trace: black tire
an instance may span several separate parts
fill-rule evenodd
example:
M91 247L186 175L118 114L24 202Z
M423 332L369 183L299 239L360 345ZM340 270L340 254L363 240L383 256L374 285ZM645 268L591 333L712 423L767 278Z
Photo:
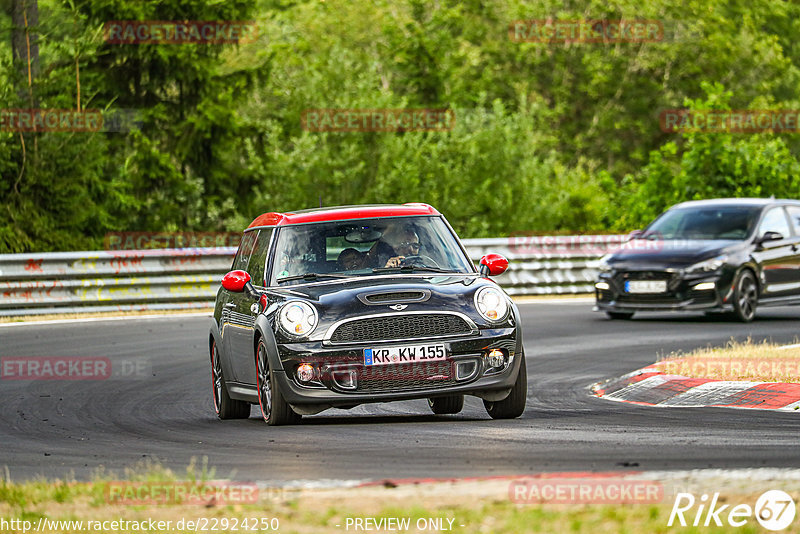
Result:
M526 363L524 354L520 354L521 362L518 375L509 395L504 399L500 401L483 401L487 413L494 419L509 419L519 417L525 409L527 396L527 380Z
M211 369L212 387L215 411L217 415L220 419L245 419L250 417L251 406L249 402L232 399L229 395L224 378L216 342L212 340L211 353Z
M629 320L633 317L635 312L623 312L607 311L606 314L609 319L616 320Z
M256 374L259 403L264 421L271 426L285 425L298 422L301 418L300 414L295 413L284 399L281 393L274 375L269 366L269 361L265 342L262 338L259 342L256 358Z
M739 273L734 283L733 317L739 321L746 323L752 321L755 316L758 300L758 290L756 281L750 270L744 270Z
M464 395L451 395L451 396L432 398L428 398L428 404L433 413L438 415L451 414L457 414L463 409L464 401Z

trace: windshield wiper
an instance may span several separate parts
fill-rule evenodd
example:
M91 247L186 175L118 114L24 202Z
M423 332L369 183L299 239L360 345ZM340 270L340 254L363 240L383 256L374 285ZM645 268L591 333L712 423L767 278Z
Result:
M433 267L410 265L404 265L406 266L374 268L372 270L373 273L393 272L401 272L424 271L440 273L458 273L456 271Z
M348 278L352 275L339 274L323 273L304 273L304 274L285 277L276 279L278 283L288 281L297 280L314 281L323 278L335 278L333 279Z

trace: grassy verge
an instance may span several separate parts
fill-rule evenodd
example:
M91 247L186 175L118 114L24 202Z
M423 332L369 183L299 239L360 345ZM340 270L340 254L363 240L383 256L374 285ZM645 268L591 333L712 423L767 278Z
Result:
M688 353L671 353L665 357L659 359L656 365L669 374L677 374L690 377L720 380L800 383L800 346L784 348L770 342L755 343L750 338L743 342L729 341L725 347L699 349Z
M728 492L720 497L720 503L748 503L752 506L765 489L784 488L796 501L800 495L800 479L795 472L790 480L783 478L748 480L743 484L731 479L702 477L709 490L697 486L696 473L663 481L663 499L647 504L552 504L547 502L517 503L511 501L509 489L512 479L493 479L417 484L363 486L344 489L297 489L261 488L256 502L224 503L218 502L155 504L110 502L109 488L119 483L116 477L100 474L90 483L56 481L0 482L0 521L29 521L28 525L6 523L3 532L27 533L35 531L40 519L48 521L38 532L189 532L218 531L302 533L379 532L442 532L508 534L521 532L628 533L704 532L731 532L731 527L669 527L668 523L677 492L687 490L687 484L695 495L727 488ZM188 480L197 483L214 479L214 471L192 465L183 478L167 470L151 466L148 470L127 472L124 479L132 483L157 485ZM761 531L752 517L746 526L734 530L744 533ZM548 479L554 483L570 483L577 479L557 477ZM243 527L243 520L260 525L255 530ZM133 528L132 523L150 522L148 528ZM394 521L377 529L382 519ZM74 523L55 525L52 521L70 521Z

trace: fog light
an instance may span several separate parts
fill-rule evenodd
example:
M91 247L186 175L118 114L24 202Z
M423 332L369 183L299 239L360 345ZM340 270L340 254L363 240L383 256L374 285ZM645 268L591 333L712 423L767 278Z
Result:
M698 284L692 289L699 291L708 290L712 290L716 287L714 282L705 282L703 283Z
M595 288L602 290L608 290L610 287L608 283L604 282L598 282L595 284Z
M486 359L488 367L492 368L501 367L504 365L505 361L504 355L502 351L498 349L491 349L487 355Z
M296 376L299 381L306 383L314 380L316 374L315 369L312 365L307 363L302 363L304 364L299 365L296 371Z

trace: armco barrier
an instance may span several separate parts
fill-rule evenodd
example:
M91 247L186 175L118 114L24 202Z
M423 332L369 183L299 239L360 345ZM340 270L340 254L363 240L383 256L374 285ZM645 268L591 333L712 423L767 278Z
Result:
M45 253L0 255L0 316L109 311L184 309L207 309L212 305L222 276L230 267L235 248L211 248ZM475 239L462 240L470 256L476 263L483 254L491 252L505 255L510 261L509 271L495 279L512 295L574 294L591 292L597 272L594 264L600 256L621 244L627 237L616 235L592 236L519 236L507 238Z

